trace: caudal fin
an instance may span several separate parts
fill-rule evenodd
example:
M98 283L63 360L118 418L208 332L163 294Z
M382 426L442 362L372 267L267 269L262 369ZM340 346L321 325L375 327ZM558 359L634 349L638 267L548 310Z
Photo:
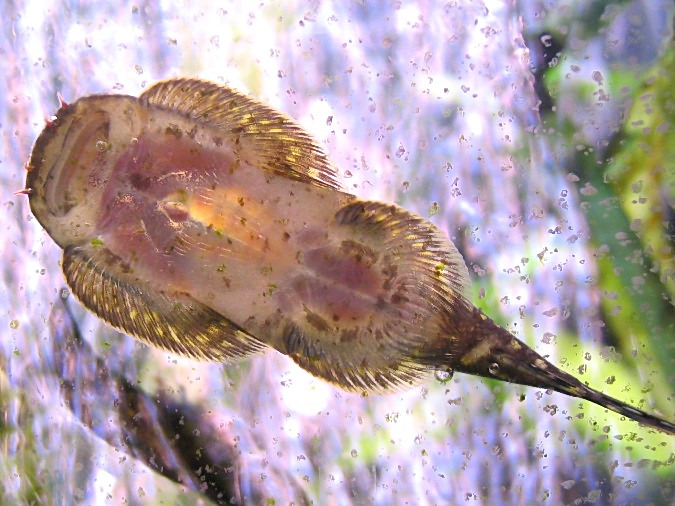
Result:
M539 356L533 361L519 361L509 356L502 356L500 362L500 369L506 369L506 375L512 374L520 380L516 382L554 390L572 396L588 400L645 425L670 434L675 434L675 424L627 404L585 385L569 374L557 368Z
M479 309L475 309L470 328L472 332L480 331L483 337L476 340L476 344L468 349L460 359L455 369L462 372L500 379L504 381L553 390L570 396L588 400L645 425L667 433L675 435L675 424L666 420L629 405L589 387L571 375L557 368L511 334L487 318Z

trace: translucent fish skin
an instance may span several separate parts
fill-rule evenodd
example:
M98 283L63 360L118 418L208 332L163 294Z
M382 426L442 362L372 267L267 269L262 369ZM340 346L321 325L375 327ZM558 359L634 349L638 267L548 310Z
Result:
M289 119L231 90L198 81L180 81L173 84L160 83L138 98L123 96L92 96L63 107L35 144L27 185L34 189L30 197L33 212L64 252L64 269L72 290L86 305L109 322L154 345L199 357L223 360L240 357L270 346L286 354L317 375L355 391L378 390L420 378L431 367L414 358L429 355L429 335L445 340L432 316L464 306L462 291L469 281L466 267L453 245L432 224L393 205L363 202L341 190L334 171L317 145ZM203 330L201 338L192 335L204 312L215 312L216 328ZM154 325L175 315L171 301L181 304L180 319L160 332ZM231 336L228 346L215 349L219 332Z
M242 358L270 347L288 355L311 373L351 391L376 392L418 381L433 369L447 368L556 390L590 400L662 430L673 432L673 425L597 392L554 367L474 307L464 295L470 279L463 261L453 244L433 224L394 205L360 200L341 189L336 173L318 145L289 118L229 88L198 80L182 79L158 82L139 97L104 95L86 97L62 107L37 140L28 167L27 185L32 212L64 252L63 269L74 294L101 318L150 344L198 358L225 361Z

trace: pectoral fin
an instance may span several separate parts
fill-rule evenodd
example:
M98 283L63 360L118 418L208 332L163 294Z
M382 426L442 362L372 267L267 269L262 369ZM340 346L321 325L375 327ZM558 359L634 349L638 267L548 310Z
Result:
M238 154L248 162L281 176L308 183L337 190L342 189L335 171L322 149L305 131L290 118L247 96L227 87L196 79L172 79L155 84L138 97L142 104L157 107L181 114L222 133L223 138L238 148Z
M74 294L87 308L112 325L150 345L175 353L199 359L227 362L242 358L263 350L264 344L207 306L193 299L187 294L165 294L151 287L130 283L111 274L122 268L121 260L104 247L92 246L71 246L65 249L63 259L63 269L69 285ZM117 263L116 269L110 268Z

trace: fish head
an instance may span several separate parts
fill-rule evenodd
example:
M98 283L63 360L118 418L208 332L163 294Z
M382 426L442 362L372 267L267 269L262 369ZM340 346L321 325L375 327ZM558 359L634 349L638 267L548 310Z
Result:
M97 217L104 189L114 170L119 154L127 150L140 131L143 113L135 97L121 95L96 95L80 99L72 104L63 104L54 117L50 119L35 143L27 168L26 188L30 190L29 199L32 213L57 244L63 248L84 243L95 235Z

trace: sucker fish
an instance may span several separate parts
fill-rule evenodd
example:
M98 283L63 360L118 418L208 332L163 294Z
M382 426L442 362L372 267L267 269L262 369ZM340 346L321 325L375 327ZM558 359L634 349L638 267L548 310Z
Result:
M197 79L173 79L154 84L138 97L122 95L92 95L61 106L36 140L27 168L26 188L32 213L63 251L62 267L71 292L90 310L111 325L155 347L194 358L227 363L272 348L288 356L311 374L351 392L380 393L419 383L435 371L456 371L550 390L585 399L656 429L675 435L675 424L596 391L553 365L475 307L468 298L469 274L459 251L433 223L396 205L360 199L344 190L334 167L314 139L287 116L231 88Z

